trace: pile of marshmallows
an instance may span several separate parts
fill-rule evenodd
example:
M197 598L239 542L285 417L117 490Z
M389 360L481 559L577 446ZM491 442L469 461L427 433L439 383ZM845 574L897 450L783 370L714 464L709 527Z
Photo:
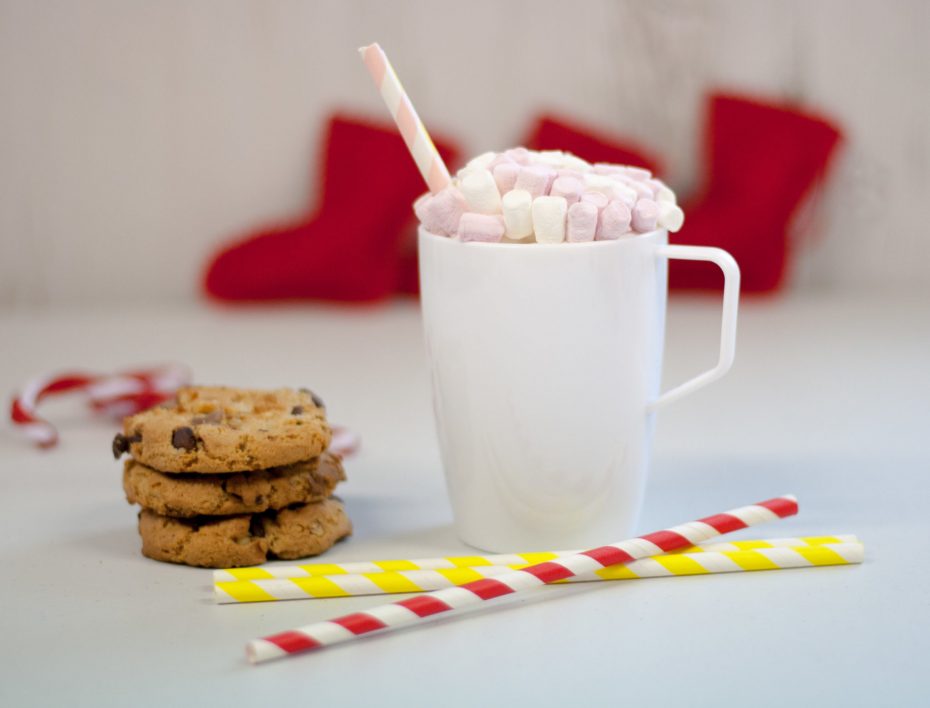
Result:
M466 241L487 242L553 243L619 239L627 234L646 233L661 227L675 233L682 227L684 216L672 191L646 169L602 163L591 164L573 155L559 151L531 151L524 148L514 148L501 153L487 152L471 160L442 191L422 196L413 207L426 231Z

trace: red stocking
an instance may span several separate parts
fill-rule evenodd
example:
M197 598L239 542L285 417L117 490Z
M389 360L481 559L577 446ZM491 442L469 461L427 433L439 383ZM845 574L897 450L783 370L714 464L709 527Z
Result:
M687 217L682 231L671 236L672 243L717 246L730 252L739 263L742 273L742 288L746 291L769 291L777 289L783 281L789 254L789 224L795 211L811 188L825 173L841 137L838 129L824 120L784 107L759 103L731 96L716 95L711 97L706 140L706 176L698 197L682 207ZM669 266L671 287L704 289L720 287L722 280L716 268L695 262L675 261Z
M320 200L315 212L289 227L260 232L228 246L211 259L203 285L207 293L220 300L248 301L310 298L343 301L364 301L387 297L396 287L402 230L412 211L411 204L426 188L396 128L336 115L328 123ZM449 162L458 152L447 143L436 141L437 149Z

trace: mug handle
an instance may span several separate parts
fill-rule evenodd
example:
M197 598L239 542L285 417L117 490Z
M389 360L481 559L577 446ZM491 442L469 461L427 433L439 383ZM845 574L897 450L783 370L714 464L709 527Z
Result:
M736 330L740 280L740 272L738 264L729 253L719 248L694 246L670 245L657 246L656 256L672 259L708 261L717 265L724 274L724 283L721 332L719 360L715 367L662 394L654 401L647 405L647 411L652 412L693 392L720 378L730 370L735 356Z

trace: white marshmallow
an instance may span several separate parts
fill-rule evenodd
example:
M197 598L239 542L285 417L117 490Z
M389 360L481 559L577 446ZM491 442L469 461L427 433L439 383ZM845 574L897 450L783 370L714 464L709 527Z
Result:
M634 230L640 233L645 233L655 230L657 223L658 213L658 206L656 202L651 199L644 199L637 200L637 202L632 211L632 225Z
M632 208L639 197L637 191L622 181L614 181L608 195L611 200L618 200L623 202L627 207Z
M500 194L504 195L514 188L519 173L521 168L517 163L510 161L497 164L493 169L493 176Z
M585 172L591 170L591 164L585 160L570 153L565 153L563 161L563 166L569 169L573 169L581 172Z
M609 196L616 181L609 176L589 172L584 174L584 180L588 190L600 192Z
M654 189L656 201L663 202L669 202L673 204L677 203L676 195L669 187L659 180L653 179L648 181L648 184Z
M684 213L682 209L674 203L667 201L658 201L658 211L657 226L664 228L673 233L679 231L683 225L684 221Z
M565 157L565 153L559 150L543 150L545 151L540 151L536 157L537 162L557 169L564 167Z
M541 196L533 200L532 207L532 218L536 241L540 243L559 243L564 241L566 220L568 205L565 198L554 196Z
M580 201L571 205L567 212L566 239L570 242L582 242L594 240L598 222L598 208L591 202Z
M497 157L497 153L492 151L488 151L473 158L467 162L464 169L468 170L475 169L488 169L490 165Z
M532 235L533 231L533 224L531 207L533 202L531 194L525 190L514 189L506 193L502 199L503 216L507 238L517 240Z
M463 177L458 187L464 196L471 211L484 214L501 214L501 197L494 178L490 172L485 169L478 169Z

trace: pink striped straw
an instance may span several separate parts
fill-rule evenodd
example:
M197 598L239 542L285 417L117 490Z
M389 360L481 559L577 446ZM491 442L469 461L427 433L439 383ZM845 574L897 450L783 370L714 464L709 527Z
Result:
M439 192L450 183L451 179L447 168L408 96L383 50L377 43L358 49L368 70L403 138L403 139L431 193Z
M528 590L563 579L593 572L604 567L618 565L698 544L712 537L797 514L798 506L795 496L786 495L624 541L537 564L492 578L484 578L456 587L442 589L349 615L250 641L246 647L247 659L254 664L325 647L375 632L393 629L420 621L433 615L492 600L498 597Z

